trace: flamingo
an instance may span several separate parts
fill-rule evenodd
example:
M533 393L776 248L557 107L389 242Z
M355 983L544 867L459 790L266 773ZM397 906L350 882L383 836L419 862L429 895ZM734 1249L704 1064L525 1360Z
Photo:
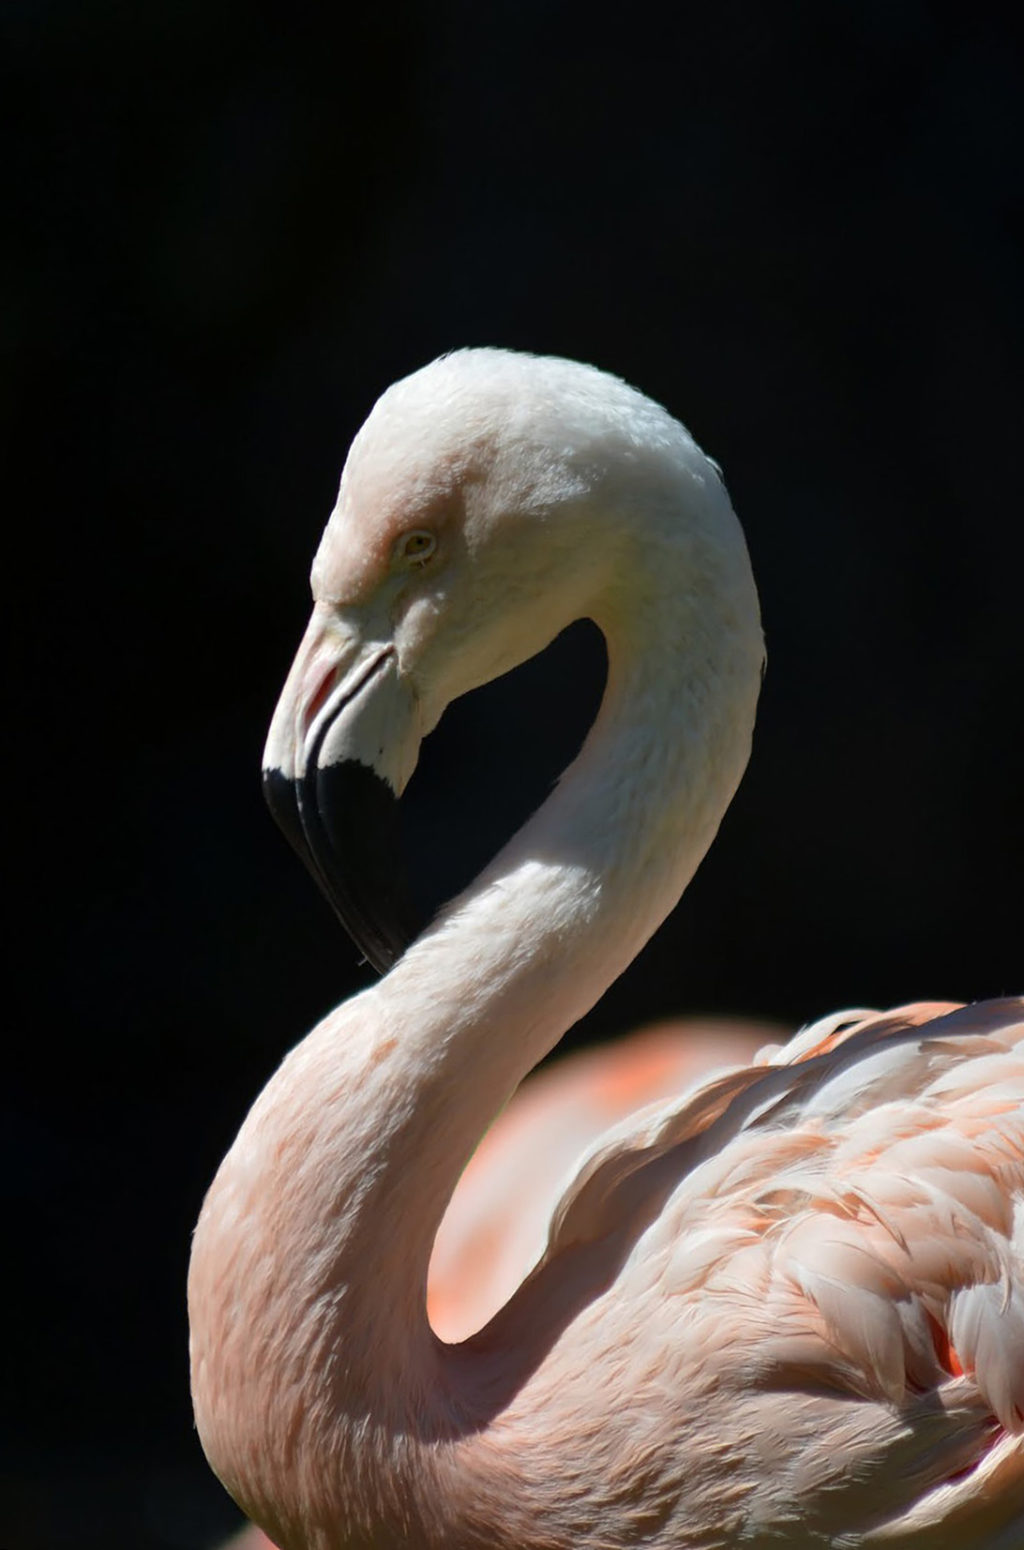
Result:
M764 657L757 598L743 537L718 471L668 412L615 378L578 363L474 349L444 357L387 390L354 441L312 575L314 613L271 724L264 762L271 807L382 979L333 1011L289 1054L254 1104L207 1194L195 1233L189 1279L192 1391L198 1433L212 1467L247 1515L283 1550L389 1546L549 1550L626 1547L1020 1547L1024 1522L1024 999L841 1012L619 1120L591 1143L555 1201L539 1261L478 1331L442 1341L427 1318L427 1272L446 1206L481 1136L527 1074L622 971L678 899L709 846L746 765ZM584 747L545 803L472 884L417 933L386 842L391 809L447 703L540 651L566 623L587 615L604 631L610 660L604 700Z

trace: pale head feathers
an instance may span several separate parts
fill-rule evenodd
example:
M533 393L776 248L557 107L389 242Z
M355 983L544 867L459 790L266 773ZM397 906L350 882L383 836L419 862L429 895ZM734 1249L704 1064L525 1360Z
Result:
M379 632L394 623L400 670L411 677L424 706L424 728L434 725L445 703L534 655L574 618L590 615L602 625L629 616L631 629L651 612L644 599L650 589L671 590L676 616L686 619L687 600L713 596L735 638L746 636L759 663L762 651L756 598L743 538L719 475L684 427L663 408L614 376L574 361L477 348L445 356L395 384L382 395L351 446L335 507L312 568L314 598L336 611L380 612ZM403 549L412 532L428 535L432 552L420 563L408 563Z

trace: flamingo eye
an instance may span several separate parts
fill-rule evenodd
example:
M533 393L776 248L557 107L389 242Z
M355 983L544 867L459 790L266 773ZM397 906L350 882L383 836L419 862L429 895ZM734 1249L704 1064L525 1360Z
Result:
M395 546L395 560L408 566L424 566L437 548L437 538L423 527L414 527L411 533L403 533Z
M400 564L422 566L430 559L437 547L436 537L431 531L418 529L404 534L396 544L395 557Z

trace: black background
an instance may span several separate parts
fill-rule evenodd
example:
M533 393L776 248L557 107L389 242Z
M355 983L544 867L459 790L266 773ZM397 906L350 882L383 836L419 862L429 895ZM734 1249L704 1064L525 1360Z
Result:
M190 1431L183 1291L189 1234L205 1185L251 1099L288 1045L366 972L263 811L257 774L265 726L306 617L306 573L350 437L386 383L452 346L484 342L577 356L622 374L677 412L724 467L761 584L770 663L751 769L714 851L679 911L572 1041L600 1038L670 1010L760 1012L799 1022L838 1006L1020 990L1021 817L1020 204L1022 101L1019 59L986 8L887 3L585 6L574 0L268 8L219 0L20 4L3 8L3 111L12 118L2 329L13 366L3 377L12 464L5 523L14 689L8 748L14 849L32 856L10 869L10 1069L2 1104L8 1308L0 1535L4 1549L202 1550L235 1521ZM454 712L427 749L413 792L414 849L436 895L502 839L580 736L597 693L593 641L581 640Z

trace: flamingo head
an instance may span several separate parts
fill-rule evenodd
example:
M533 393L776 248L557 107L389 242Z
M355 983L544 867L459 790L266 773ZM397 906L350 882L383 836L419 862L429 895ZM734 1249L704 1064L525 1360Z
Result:
M370 963L385 973L417 932L397 855L393 810L416 765L420 744L452 700L510 670L542 649L574 618L596 616L630 569L622 553L636 537L622 511L642 497L669 504L668 484L679 477L681 437L697 483L717 482L712 467L669 414L615 378L578 363L493 350L469 350L442 358L388 389L352 443L338 496L312 567L313 615L273 717L264 755L264 783L270 807Z

